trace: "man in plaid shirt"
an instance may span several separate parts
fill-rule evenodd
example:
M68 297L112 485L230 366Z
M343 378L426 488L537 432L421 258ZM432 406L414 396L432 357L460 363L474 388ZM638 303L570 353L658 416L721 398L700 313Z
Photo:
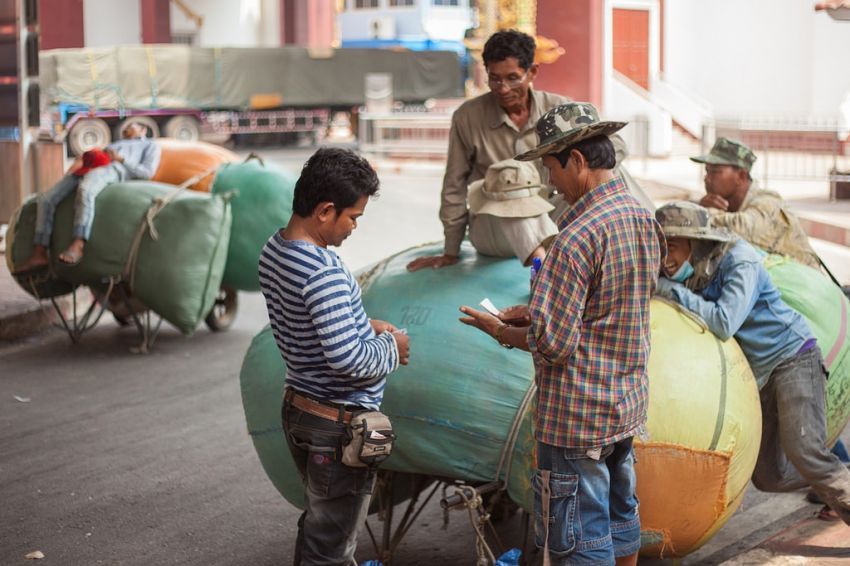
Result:
M651 212L642 207L614 174L614 149L608 137L626 123L600 121L596 110L590 103L569 103L547 112L536 124L541 146L516 158L520 160L542 159L557 190L573 205L559 220L560 231L533 282L529 305L507 308L499 318L464 306L462 321L489 333L504 347L518 347L533 353L538 390L536 414L537 470L534 479L537 545L544 548L544 564L636 564L641 539L632 440L646 420L648 400L647 366L650 342L649 306L665 247L663 235Z

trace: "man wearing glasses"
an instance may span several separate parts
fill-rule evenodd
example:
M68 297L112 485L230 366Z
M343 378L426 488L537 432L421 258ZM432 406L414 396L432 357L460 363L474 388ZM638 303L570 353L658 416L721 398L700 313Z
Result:
M458 262L461 244L469 224L471 240L476 247L501 252L494 255L509 257L516 255L525 265L530 265L534 257L545 256L544 245L558 233L557 227L546 213L530 218L503 218L486 215L470 215L467 206L469 184L484 178L490 165L537 147L536 122L547 111L570 100L566 97L532 89L531 84L538 72L538 65L534 63L535 43L533 37L518 31L498 31L487 40L482 54L488 77L489 92L466 102L455 111L452 120L446 169L443 182L440 218L444 226L445 242L443 255L417 258L407 266L412 271L427 267L441 268ZM547 180L541 169L542 179Z

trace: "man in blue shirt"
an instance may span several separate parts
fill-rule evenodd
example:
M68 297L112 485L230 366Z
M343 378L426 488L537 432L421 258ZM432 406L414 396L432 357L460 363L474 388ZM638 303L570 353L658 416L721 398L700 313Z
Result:
M75 161L68 173L50 189L39 196L38 200L33 254L14 270L16 274L38 270L48 265L48 250L53 229L53 220L56 206L76 190L74 213L73 239L69 247L58 255L58 262L67 265L75 265L81 261L86 243L89 239L94 218L96 197L109 184L125 180L150 179L156 172L160 159L160 148L154 141L146 137L147 128L138 122L130 122L122 131L123 139L107 146L104 151L108 163L89 170L85 165L82 157Z
M286 385L282 411L283 425L289 449L305 483L305 511L299 520L295 554L295 565L329 564L354 566L357 530L365 519L377 473L374 467L350 467L342 462L341 451L348 438L348 425L356 412L380 408L387 375L408 361L408 336L388 322L368 319L362 304L359 284L342 261L328 246L339 246L355 229L369 199L379 188L378 178L368 162L350 151L323 147L307 161L295 186L292 217L286 227L273 235L262 250L259 262L259 277L274 337L287 366Z
M826 444L825 389L827 376L820 351L813 334L804 318L785 304L763 265L761 255L749 244L724 230L712 228L708 211L695 203L675 202L659 208L655 215L666 234L668 252L656 292L699 315L718 338L726 340L734 336L749 361L760 391L763 421L761 446L752 481L759 490L774 492L792 491L810 485L844 523L850 524L850 473L830 451Z

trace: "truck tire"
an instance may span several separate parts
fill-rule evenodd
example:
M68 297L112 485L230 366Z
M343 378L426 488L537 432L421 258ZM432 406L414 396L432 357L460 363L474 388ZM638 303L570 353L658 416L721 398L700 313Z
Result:
M103 147L109 144L112 138L109 126L104 120L97 118L85 118L78 121L72 128L67 136L68 147L74 156L80 156L86 151L95 147Z
M183 141L197 141L200 137L200 124L197 118L187 115L180 115L170 118L165 124L163 130L165 137L172 138Z
M131 116L118 123L118 125L114 133L115 139L120 139L122 130L128 125L132 123L137 123L142 125L147 128L148 132L147 138L156 138L160 137L160 132L158 124L154 119L147 116Z

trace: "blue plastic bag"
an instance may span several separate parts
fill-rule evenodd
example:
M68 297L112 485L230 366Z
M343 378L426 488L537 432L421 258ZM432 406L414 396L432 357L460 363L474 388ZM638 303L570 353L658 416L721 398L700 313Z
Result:
M502 555L497 559L494 566L519 566L519 560L521 556L521 550L518 548L513 548Z

